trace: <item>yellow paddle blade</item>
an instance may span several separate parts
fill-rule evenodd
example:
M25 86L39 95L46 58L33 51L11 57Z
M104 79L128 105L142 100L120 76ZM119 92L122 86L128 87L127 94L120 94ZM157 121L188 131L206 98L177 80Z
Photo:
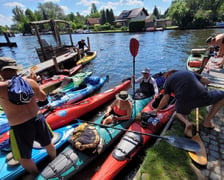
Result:
M198 133L196 135L192 137L192 141L193 140L198 143L200 147L200 151L198 152L188 152L189 155L191 159L195 162L200 165L204 165L203 166L207 165L207 153L204 145L203 142L200 137Z

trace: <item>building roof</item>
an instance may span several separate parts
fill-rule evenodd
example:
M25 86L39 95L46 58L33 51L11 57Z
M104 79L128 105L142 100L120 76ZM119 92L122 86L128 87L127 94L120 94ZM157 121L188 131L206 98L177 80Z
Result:
M100 18L87 18L86 23L87 21L87 24L91 25L100 24Z
M133 18L137 16L139 15L137 14L139 14L143 11L147 17L149 15L146 9L144 8L135 8L137 9L127 10L121 11L123 12L119 15L118 19L128 19Z

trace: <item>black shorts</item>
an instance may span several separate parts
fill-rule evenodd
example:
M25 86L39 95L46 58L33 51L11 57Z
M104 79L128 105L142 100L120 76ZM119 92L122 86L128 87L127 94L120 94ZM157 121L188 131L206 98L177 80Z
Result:
M185 115L190 114L193 109L197 107L202 107L215 104L216 103L220 100L224 98L224 91L218 90L210 90L206 95L202 96L197 99L194 99L190 101L176 101L176 106L175 106L177 114L178 113L185 114Z
M14 126L11 126L10 133L10 140L12 152L15 160L18 160L22 158L29 159L31 158L31 155L33 146L33 142L36 141L40 143L42 147L49 145L53 136L52 130L51 129L47 123L45 122L45 118L43 114L38 114L37 116L22 124Z

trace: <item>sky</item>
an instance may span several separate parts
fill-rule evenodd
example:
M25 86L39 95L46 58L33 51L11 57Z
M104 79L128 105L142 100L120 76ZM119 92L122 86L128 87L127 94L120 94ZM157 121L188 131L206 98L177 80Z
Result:
M42 4L46 2L52 2L57 4L63 9L65 14L68 14L72 12L75 14L78 12L82 15L86 16L90 14L91 9L91 5L93 2L96 6L98 11L100 11L103 9L112 9L114 13L115 16L117 16L124 10L129 10L131 9L144 7L148 12L148 13L152 13L153 10L155 6L157 7L159 11L163 14L167 8L171 5L172 0L13 0L0 0L0 25L4 26L7 25L9 26L13 24L12 17L13 16L12 9L16 7L17 6L25 10L28 8L32 10L33 11L37 10L38 6L40 3Z

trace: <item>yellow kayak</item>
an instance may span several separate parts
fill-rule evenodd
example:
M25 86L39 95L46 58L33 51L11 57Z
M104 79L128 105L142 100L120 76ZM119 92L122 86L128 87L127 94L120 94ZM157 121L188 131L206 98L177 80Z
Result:
M87 52L87 56L86 54L84 57L77 61L76 65L77 63L77 65L82 64L86 64L90 62L90 61L96 57L96 51L92 52Z

